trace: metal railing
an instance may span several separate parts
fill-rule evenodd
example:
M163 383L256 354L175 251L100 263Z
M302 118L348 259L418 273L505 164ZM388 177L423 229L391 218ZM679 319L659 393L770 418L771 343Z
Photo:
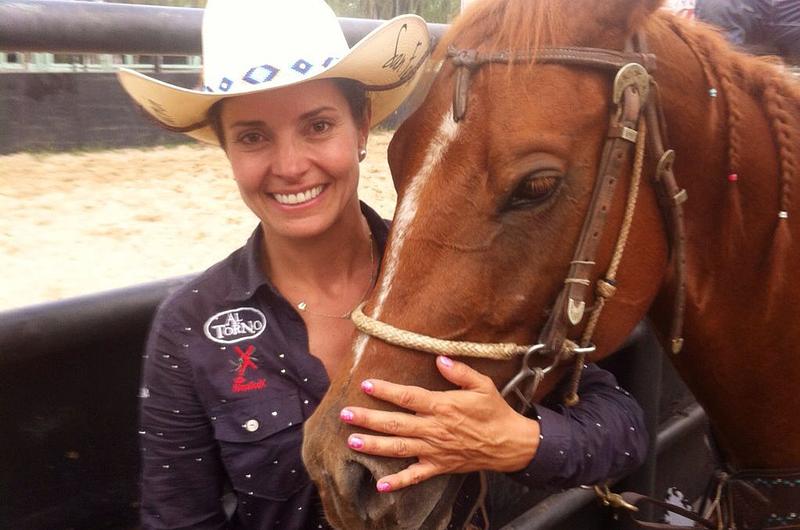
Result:
M149 55L199 55L201 50L201 35L202 9L54 0L1 0L0 5L0 50L10 51ZM381 24L381 21L355 18L339 18L348 43L352 46ZM435 40L441 36L447 26L443 24L427 24Z

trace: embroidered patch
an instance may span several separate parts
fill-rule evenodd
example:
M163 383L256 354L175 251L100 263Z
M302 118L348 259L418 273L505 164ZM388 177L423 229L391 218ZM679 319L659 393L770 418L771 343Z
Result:
M235 346L234 349L238 356L238 360L232 362L235 367L235 375L232 385L232 392L239 393L263 389L267 386L264 378L249 380L245 376L248 368L251 368L254 373L258 368L256 364L257 358L253 356L256 348L249 344L244 352L239 346Z
M204 326L204 332L207 338L215 342L223 344L231 344L242 341L256 338L263 332L266 326L266 317L260 310L250 307L240 307L215 314L207 320Z

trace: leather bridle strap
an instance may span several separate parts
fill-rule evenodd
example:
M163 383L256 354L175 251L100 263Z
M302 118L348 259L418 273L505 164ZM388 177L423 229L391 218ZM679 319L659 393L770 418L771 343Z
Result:
M548 320L542 330L539 340L551 351L558 355L571 329L581 324L585 314L586 304L590 291L598 246L603 234L618 182L624 173L624 167L631 162L633 150L639 137L636 128L649 87L649 76L641 65L633 63L620 69L614 87L614 101L618 110L612 115L598 171L593 194L563 288L558 297Z
M661 106L657 103L659 95L658 86L654 84L654 104L649 105L646 111L646 117L651 130L649 137L650 149L658 160L654 181L660 205L667 224L668 239L672 242L670 249L673 264L676 287L673 303L673 315L670 332L671 350L673 354L679 353L683 346L683 320L685 308L686 260L686 238L683 205L687 198L687 192L678 186L673 170L675 155L673 150L664 148L664 120L661 114Z
M672 172L673 151L664 151L665 125L655 83L646 69L655 70L655 57L651 54L632 51L638 45L640 50L645 50L644 35L629 40L625 52L588 48L545 48L532 53L515 54L506 52L482 53L475 50L457 50L451 47L447 52L456 68L453 103L453 116L456 121L463 119L467 111L470 82L474 71L486 64L548 63L606 69L618 72L614 84L613 102L618 108L612 116L589 208L566 280L538 340L557 362L570 354L569 349L571 330L580 325L583 319L591 288L597 248L614 195L616 185L631 157L632 144L637 144L637 123L644 115L643 131L649 128L652 132L647 137L652 151L659 160L654 182L670 236L670 245L677 284L671 329L671 349L675 354L681 350L685 283L685 236L681 203L686 199L686 193L678 188ZM591 338L606 300L614 295L616 267L625 247L630 220L636 199L640 166L632 171L626 218L615 248L613 262L605 278L599 278L592 316L584 327L579 347L591 346ZM578 353L566 404L578 403L577 389L585 356ZM645 137L639 139L636 153L642 152ZM637 154L637 163L641 164L641 154ZM648 91L656 94L648 100ZM523 366L521 374L529 367Z
M455 122L461 121L466 113L469 93L469 87L472 73L487 64L529 64L533 63L581 66L617 71L627 64L638 63L649 69L654 69L656 64L655 56L651 54L635 53L586 47L561 47L545 48L529 53L518 53L504 52L482 53L474 49L458 50L452 46L448 48L447 56L456 68L456 79L454 84L453 115Z
M457 50L451 47L447 53L456 68L453 103L453 116L456 121L463 119L467 111L470 80L474 71L486 64L547 63L565 65L573 65L617 71L612 98L617 108L611 119L590 204L567 277L538 341L557 359L570 354L564 350L570 330L582 322L594 270L596 251L605 226L617 183L624 171L624 166L630 162L638 134L636 127L647 98L651 78L642 63L654 68L655 62L654 55L589 48L544 48L531 53L514 54L506 52L482 53L475 50ZM589 336L582 346L589 345Z

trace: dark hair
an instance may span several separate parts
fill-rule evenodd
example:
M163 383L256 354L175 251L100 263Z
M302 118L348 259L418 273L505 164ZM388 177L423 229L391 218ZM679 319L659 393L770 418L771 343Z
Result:
M351 79L343 78L334 78L332 79L347 101L351 114L356 124L362 124L366 116L368 101L365 88L362 83ZM226 99L221 99L213 104L209 109L207 113L207 120L221 146L225 149L225 138L221 120L222 104Z

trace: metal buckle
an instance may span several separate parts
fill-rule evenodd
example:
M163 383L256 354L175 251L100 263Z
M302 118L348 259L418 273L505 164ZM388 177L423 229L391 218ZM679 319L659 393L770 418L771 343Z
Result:
M650 77L645 67L637 63L628 63L620 68L615 76L613 92L613 103L619 106L625 89L630 86L635 86L640 94L643 108L648 96L650 85Z
M551 364L543 368L539 367L530 368L530 361L532 355L536 354L540 355L546 347L545 344L539 343L530 347L523 357L521 369L518 372L503 388L501 392L501 396L506 397L512 392L517 396L526 408L526 410L533 407L533 403L523 394L519 387L526 380L531 377L534 377L533 390L532 395L533 395L544 377L550 372L559 364L560 360L559 356L556 356ZM575 354L588 354L594 352L597 347L591 343L584 347L577 347L570 350Z
M617 509L624 509L633 512L638 512L639 508L629 503L619 494L611 492L611 491L608 485L599 486L595 485L593 488L596 494L603 504L604 506L608 506Z
M667 149L662 155L658 162L656 170L656 177L659 181L662 180L664 173L671 172L675 159L675 152L671 149Z
M534 377L534 393L546 374L553 369L558 360L556 358L551 365L545 368L537 367L531 368L529 362L530 357L545 349L545 345L540 343L530 347L523 357L522 365L519 371L503 388L501 392L501 396L506 397L513 391L517 396L526 408L530 408L534 405L527 399L519 388L522 383L530 377Z

